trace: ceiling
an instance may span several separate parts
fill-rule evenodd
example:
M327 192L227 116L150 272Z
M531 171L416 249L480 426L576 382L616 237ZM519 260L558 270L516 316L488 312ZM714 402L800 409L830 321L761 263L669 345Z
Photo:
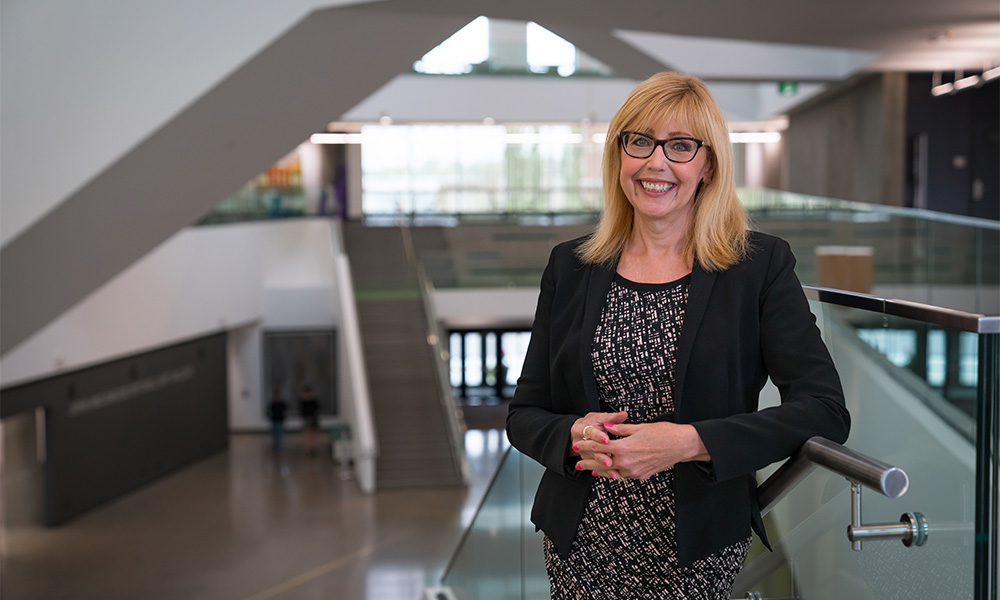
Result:
M702 0L632 0L614 3L602 0L387 0L368 4L365 8L398 12L477 16L536 21L622 73L622 66L652 59L664 67L683 70L710 80L767 81L785 78L793 65L801 72L817 66L805 80L835 81L860 71L980 71L1000 64L1000 2L993 0L839 0L830 3L807 0Z

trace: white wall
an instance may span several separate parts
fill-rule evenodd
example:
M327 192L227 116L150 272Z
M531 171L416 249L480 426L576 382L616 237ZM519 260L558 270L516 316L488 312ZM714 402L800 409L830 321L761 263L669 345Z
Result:
M262 410L261 333L264 329L327 328L339 326L339 308L334 286L333 229L331 221L299 219L184 229L0 359L0 384L5 386L40 378L223 330L230 331L230 424L235 429L265 426ZM341 381L340 397L347 393L346 382Z
M252 430L266 427L262 405L266 395L263 385L262 333L270 329L341 328L333 248L340 245L332 222L319 219L297 219L184 229L0 359L0 385L6 387L224 330L229 334L229 416L232 429ZM435 306L439 319L450 326L503 325L531 325L538 289L477 289L436 291ZM351 414L345 400L352 394L342 336L338 335L338 393L346 419Z
M577 122L586 119L596 122L608 122L638 82L630 79L556 79L521 77L437 77L403 74L398 76L342 116L345 121L375 122L383 115L391 116L396 122L477 122L489 116L499 122ZM788 98L779 96L776 85L710 82L708 86L727 120L744 122L767 119L823 90L821 84L802 84L798 95Z
M440 289L435 291L433 301L438 320L450 327L509 326L521 326L530 327L533 319L539 292L537 288L516 288L512 289L496 288L487 289Z
M587 119L594 121L609 121L637 82L624 79L561 79L502 77L486 77L466 78L442 76L438 77L403 74L396 77L345 114L343 120L375 122L383 115L391 116L396 122L418 121L443 122L477 122L489 116L499 122L533 122L544 121L569 122Z
M0 381L5 386L24 380L48 376L60 371L73 369L261 319L262 295L248 291L260 286L265 249L260 241L269 231L257 224L224 227L194 228L181 231L8 353L0 361Z
M109 0L78 2L70 0L2 0L0 26L0 54L3 68L0 95L3 161L0 194L3 198L0 243L5 246L14 237L172 118L316 8L365 3L357 0L292 0L257 2L234 0L174 0L170 2Z

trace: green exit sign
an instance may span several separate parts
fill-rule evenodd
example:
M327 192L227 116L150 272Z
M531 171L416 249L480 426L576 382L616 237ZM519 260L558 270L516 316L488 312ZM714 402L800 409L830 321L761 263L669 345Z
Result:
M780 81L778 84L778 90L780 95L785 96L793 96L797 94L798 86L797 81Z

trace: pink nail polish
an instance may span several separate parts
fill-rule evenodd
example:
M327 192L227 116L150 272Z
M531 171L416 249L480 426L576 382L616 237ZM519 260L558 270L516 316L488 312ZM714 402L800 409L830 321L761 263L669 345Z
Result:
M609 461L602 461L605 467L610 466L608 462Z
M608 443L608 439L606 438L602 438L602 443Z
M572 448L574 451L578 451L579 449L580 448L576 445L573 445Z
M604 426L607 427L613 427L616 425L613 423L604 423Z
M575 466L576 470L582 470L582 468L578 462Z
M614 481L615 480L617 479L617 475L613 473L612 472L611 477Z

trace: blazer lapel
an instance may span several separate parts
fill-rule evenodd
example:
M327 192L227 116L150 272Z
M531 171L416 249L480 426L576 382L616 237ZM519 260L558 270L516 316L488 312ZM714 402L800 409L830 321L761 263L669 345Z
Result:
M593 368L592 351L591 345L616 271L602 266L591 266L587 282L581 335L580 336L580 363L583 376L583 381L588 403L593 411L601 411L599 395Z
M683 321L681 333L676 350L677 356L674 397L675 407L679 418L677 422L682 422L683 392L685 379L689 361L694 343L700 326L704 318L710 295L718 273L705 271L699 267L696 261L692 271L691 281Z

